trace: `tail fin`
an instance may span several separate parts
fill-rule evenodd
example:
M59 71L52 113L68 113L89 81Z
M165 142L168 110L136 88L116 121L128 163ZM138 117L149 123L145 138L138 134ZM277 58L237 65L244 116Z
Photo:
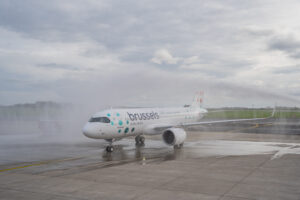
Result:
M201 92L197 92L194 97L193 102L192 101L191 107L202 107L203 105L203 99L204 95L203 91L199 91Z

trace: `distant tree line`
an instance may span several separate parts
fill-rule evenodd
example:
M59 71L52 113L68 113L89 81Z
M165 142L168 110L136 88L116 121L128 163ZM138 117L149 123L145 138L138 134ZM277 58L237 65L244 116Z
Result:
M223 107L219 108L208 108L208 112L210 109L211 111L216 110L269 110L275 108L273 107L267 107L257 108L241 107ZM276 110L280 110L293 111L300 111L300 108L295 106L296 107L288 107L280 106L276 106Z

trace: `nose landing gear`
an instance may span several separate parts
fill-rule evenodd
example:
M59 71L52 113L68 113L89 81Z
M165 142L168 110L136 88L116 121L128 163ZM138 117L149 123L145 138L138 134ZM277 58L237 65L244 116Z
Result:
M106 147L106 152L110 153L114 151L114 147L111 145L110 145Z
M105 141L109 142L109 144L106 148L106 152L110 153L114 151L113 141L114 143L115 139L108 139Z

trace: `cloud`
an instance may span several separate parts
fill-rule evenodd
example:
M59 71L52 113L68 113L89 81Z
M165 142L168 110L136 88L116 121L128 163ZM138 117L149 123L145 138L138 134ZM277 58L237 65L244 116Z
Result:
M54 63L45 63L47 64L42 64L36 65L39 67L51 69L62 69L66 70L77 71L81 69L78 67L74 67L74 66L59 64L61 65Z
M297 66L287 66L279 67L275 69L274 68L274 73L279 74L288 74L286 75L291 74L300 73L300 65L295 65Z
M153 104L183 104L189 101L194 92L202 89L206 91L207 102L212 106L235 105L250 105L251 101L261 105L270 105L270 98L281 97L272 94L282 94L282 102L291 103L287 97L299 98L297 91L299 80L296 67L300 64L298 59L300 31L298 20L300 4L294 0L284 3L276 0L271 3L263 3L257 0L241 3L237 0L227 1L181 1L177 0L157 1L144 1L72 0L61 1L57 0L43 2L36 0L1 0L0 5L0 84L0 104L10 104L45 99L63 101L73 101L96 105L114 103L155 105ZM248 100L247 96L254 96ZM296 66L290 68L285 66Z
M199 57L197 56L193 56L191 57L186 58L183 60L183 64L190 64L199 63L200 61Z
M295 37L291 36L280 36L282 37L278 37L272 38L268 45L268 48L271 50L278 50L284 52L289 56L296 59L300 59L300 40L297 40Z
M157 50L154 54L154 57L150 60L154 63L159 64L167 63L165 64L175 64L181 59L179 58L173 57L170 52L166 49L161 49Z
M251 25L253 26L247 26L242 28L241 30L250 35L250 36L259 37L268 37L273 35L274 34L274 30L270 29L268 29L261 27L257 26L253 25L255 26Z

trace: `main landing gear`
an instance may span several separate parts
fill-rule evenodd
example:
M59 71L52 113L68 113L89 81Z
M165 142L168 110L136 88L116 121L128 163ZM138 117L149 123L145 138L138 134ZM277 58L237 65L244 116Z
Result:
M183 147L183 143L176 145L174 145L174 149L181 149Z
M140 136L137 136L135 137L136 145L144 145L145 139L145 137L138 135Z

